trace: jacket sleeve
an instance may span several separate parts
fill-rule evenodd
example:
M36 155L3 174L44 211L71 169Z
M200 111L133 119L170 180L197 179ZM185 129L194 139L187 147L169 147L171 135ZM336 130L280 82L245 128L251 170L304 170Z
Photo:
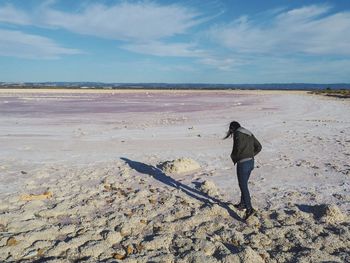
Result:
M262 147L260 143L255 137L256 136L253 136L254 142L254 156L258 154L262 149Z
M235 164L236 164L238 160L238 156L240 148L240 141L238 137L239 137L238 133L235 133L233 139L233 147L231 155L231 158L234 163Z

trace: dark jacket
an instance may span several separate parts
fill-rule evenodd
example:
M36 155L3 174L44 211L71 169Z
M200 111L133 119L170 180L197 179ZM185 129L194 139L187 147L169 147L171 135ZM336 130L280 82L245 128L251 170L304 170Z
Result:
M247 159L252 158L261 151L262 147L260 143L250 131L242 127L240 127L234 132L233 141L234 141L233 148L231 155L231 159L235 164L240 161L244 159Z

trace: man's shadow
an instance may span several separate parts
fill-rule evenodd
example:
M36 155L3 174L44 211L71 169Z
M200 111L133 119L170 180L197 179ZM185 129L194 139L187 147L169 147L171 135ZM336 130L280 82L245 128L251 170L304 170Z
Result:
M210 206L215 203L222 207L226 209L230 215L230 216L239 221L243 220L225 203L216 198L210 196L204 193L179 182L164 173L157 167L140 162L135 161L122 157L120 159L127 163L129 167L140 173L148 175L161 182L167 185L175 188L180 190L185 193L189 196L203 202L204 205Z

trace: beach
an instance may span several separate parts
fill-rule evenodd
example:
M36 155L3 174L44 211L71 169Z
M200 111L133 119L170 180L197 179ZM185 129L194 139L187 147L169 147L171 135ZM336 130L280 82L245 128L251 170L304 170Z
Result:
M320 262L350 262L349 186L350 166L350 100L308 94L304 91L218 90L43 90L1 89L0 97L0 261L5 262ZM255 167L250 178L249 187L256 214L244 222L241 217L245 214L232 206L241 199L235 168L230 158L232 139L223 140L231 120L238 121L258 138L262 145L262 151L255 159Z

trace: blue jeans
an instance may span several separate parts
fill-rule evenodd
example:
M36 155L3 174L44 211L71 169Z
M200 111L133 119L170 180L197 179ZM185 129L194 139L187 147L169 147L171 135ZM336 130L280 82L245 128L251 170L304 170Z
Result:
M238 181L241 193L241 203L244 204L247 209L252 208L250 194L248 188L248 182L251 172L254 168L254 159L250 160L249 160L239 163L237 163L237 173Z

